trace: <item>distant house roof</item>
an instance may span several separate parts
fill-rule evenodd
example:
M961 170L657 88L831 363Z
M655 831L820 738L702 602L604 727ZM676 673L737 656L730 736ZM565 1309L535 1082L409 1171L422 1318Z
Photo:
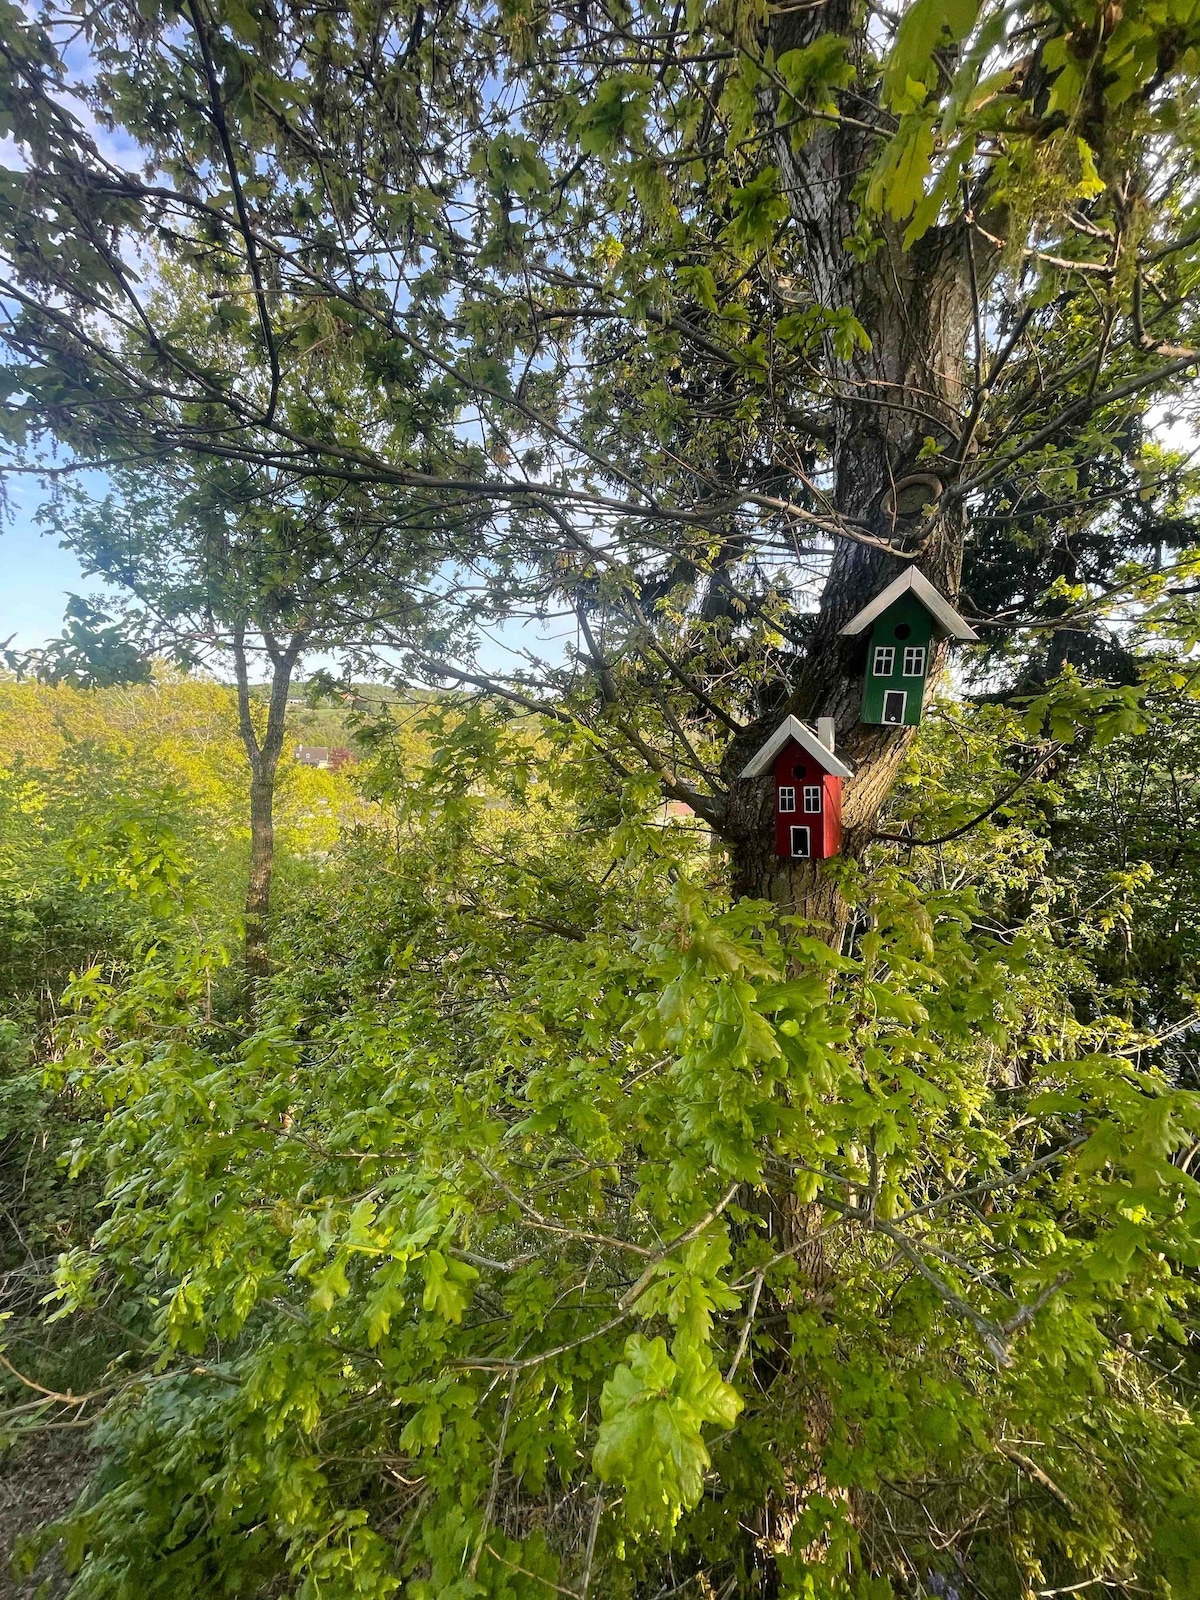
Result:
M335 771L354 762L354 752L348 747L315 746L300 744L296 750L296 759L298 763L316 767L329 768Z
M978 636L943 595L915 567L911 566L853 617L840 631L842 636L853 636L861 633L898 599L910 591L932 616L946 635L965 642L977 641Z
M767 772L779 752L789 740L793 740L822 765L826 771L835 776L846 778L853 776L853 769L839 758L817 737L816 733L794 716L788 716L768 739L739 775L744 779L760 776Z

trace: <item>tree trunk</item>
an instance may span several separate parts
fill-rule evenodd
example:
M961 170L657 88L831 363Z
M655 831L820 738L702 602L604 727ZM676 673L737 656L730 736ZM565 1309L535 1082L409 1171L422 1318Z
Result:
M837 541L813 634L787 702L733 741L723 767L730 794L726 832L734 852L733 892L767 898L825 927L836 945L844 932L848 912L828 870L817 863L793 863L775 857L770 779L742 781L737 775L784 714L834 719L838 752L855 768L843 787L844 855L854 859L866 850L914 732L860 724L864 643L839 637L841 627L911 561L950 597L957 595L965 522L956 502L924 528L920 545L905 544L905 527L891 510L895 485L911 475L931 473L948 487L957 475L966 444L963 419L970 388L966 369L977 295L994 263L976 259L965 223L933 228L908 252L902 247L902 227L886 222L880 249L861 261L842 243L854 233L859 211L854 195L879 146L871 132L848 123L823 123L798 151L786 131L776 136L776 154L783 187L800 236L812 301L825 309L851 308L871 343L840 358L829 348L824 361L831 378L833 503L837 511L903 552L896 555L847 537ZM822 6L786 10L769 25L775 57L831 31L849 40L849 58L855 60L853 9L848 0L829 0ZM851 110L857 122L866 122L879 88L868 71L856 83ZM935 683L945 665L945 646L933 645L928 682Z
M250 867L245 909L245 968L248 985L256 984L268 972L268 922L274 861L274 835L273 816L275 764L268 769L260 759L253 773L250 786Z
M861 723L865 641L840 637L845 623L912 562L951 599L957 595L965 524L958 502L941 500L942 514L902 521L894 509L896 485L912 475L932 474L949 489L970 443L964 417L970 408L969 352L984 264L975 259L965 225L934 228L908 252L902 247L902 229L885 222L879 249L860 258L843 244L855 233L863 179L880 146L868 125L877 112L878 78L868 61L860 9L847 0L825 0L824 4L782 10L768 26L775 59L830 32L847 39L847 58L858 67L844 122L822 122L798 150L787 131L776 134L775 157L806 265L806 287L816 307L852 310L870 342L841 357L830 347L823 353L832 415L831 468L833 509L872 539L890 544L897 553L848 537L838 538L808 646L784 704L735 739L726 753L723 774L729 793L725 833L733 853L733 893L766 899L801 916L837 949L843 944L849 917L836 863L792 862L775 855L774 786L770 776L744 782L738 775L783 715L833 718L837 751L854 769L843 785L843 855L851 861L865 854L915 731ZM802 1402L810 1442L807 1467L797 1460L789 1468L815 1475L765 1499L758 1520L755 1556L764 1597L779 1592L775 1552L784 1548L807 1494L822 1486L821 1461L830 1413L827 1395L811 1394ZM801 1296L819 1294L826 1272L820 1203L803 1205L786 1182L755 1198L781 1249L796 1248L805 1267ZM932 645L927 683L934 685L946 665L945 645ZM779 1363L779 1404L790 1404L790 1362ZM775 1388L775 1374L762 1372L764 1390Z
M250 769L250 864L244 917L244 962L247 1011L253 1012L258 987L269 972L269 920L274 862L274 800L277 769L285 732L287 700L294 668L307 639L302 633L293 634L283 650L265 627L261 633L272 668L265 729L260 738L252 713L244 625L234 629L234 657L238 696L239 726Z

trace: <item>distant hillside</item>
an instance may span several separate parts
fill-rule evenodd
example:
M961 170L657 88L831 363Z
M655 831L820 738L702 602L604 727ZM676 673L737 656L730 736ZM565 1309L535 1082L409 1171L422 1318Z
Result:
M378 712L383 706L406 707L414 711L420 703L436 698L434 692L402 691L381 683L356 683L313 706L308 703L306 683L294 683L288 702L288 730L299 744L356 750L356 728L361 718ZM258 698L266 698L266 685L255 685L253 691Z

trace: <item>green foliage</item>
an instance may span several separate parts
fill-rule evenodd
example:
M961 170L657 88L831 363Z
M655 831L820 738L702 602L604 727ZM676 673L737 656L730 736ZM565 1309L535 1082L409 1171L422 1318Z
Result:
M212 643L232 627L339 649L353 670L382 639L398 679L493 693L517 717L437 704L417 762L386 714L362 735L379 756L362 803L318 827L312 805L252 1019L229 994L227 862L241 842L181 785L107 753L68 821L41 761L7 880L19 973L14 1127L53 1116L82 1216L41 1231L56 1262L49 1334L106 1327L105 1369L88 1379L104 1467L60 1526L79 1599L176 1593L500 1597L698 1593L835 1600L1104 1591L1177 1600L1194 1587L1197 1220L1190 758L1194 471L1145 432L1196 364L1197 17L1171 0L1121 7L904 3L897 13L785 7L294 5L110 3L81 13L0 9L0 116L16 150L0 179L0 271L9 305L1 428L24 464L118 462L116 511L66 506L56 523L95 566ZM755 855L739 751L784 709L845 712L851 654L836 630L894 566L896 539L981 612L990 705L930 717L883 818L861 817L849 857L760 901L728 898L729 867ZM22 1305L19 1355L49 1396L5 1380L18 1417L67 1414ZM565 617L575 638L496 669L495 626ZM903 751L853 729L860 794L885 793ZM35 972L63 904L95 957ZM120 638L67 638L66 677L122 666ZM943 488L907 528L892 491L917 466ZM43 856L30 818L54 820Z
M33 654L30 664L41 678L52 684L67 683L89 689L123 683L150 681L151 665L127 639L119 622L112 622L108 614L77 596L70 596L66 610L67 625L62 636Z
M692 1509L701 1498L710 1457L703 1440L703 1426L712 1422L732 1426L742 1405L735 1391L723 1382L702 1342L679 1336L668 1355L664 1339L632 1335L625 1348L626 1359L605 1384L600 1397L601 1419L592 1462L601 1482L619 1482L625 1490L625 1514L633 1527L644 1522L660 1529L673 1527L682 1511Z
M939 1524L968 1528L953 1558L997 1598L1107 1576L1164 1595L1185 1595L1200 1449L1187 1407L1200 1198L1186 1158L1200 1137L1200 1102L1098 973L1113 925L1056 857L1045 815L1072 792L1043 771L959 841L847 882L860 921L844 956L760 903L723 904L686 825L662 833L632 790L614 794L588 745L471 713L434 711L430 775L416 785L379 731L378 824L359 829L285 913L280 960L252 1031L210 1017L208 996L221 948L165 942L123 973L83 972L70 989L51 1069L59 1093L94 1109L73 1160L105 1186L92 1233L62 1254L55 1326L83 1325L119 1293L127 1340L100 1423L105 1467L62 1528L80 1597L173 1592L517 1596L578 1584L587 1548L597 1593L636 1596L672 1566L753 1591L765 1552L752 1530L766 1494L789 1506L790 1536L773 1555L785 1594L858 1597L901 1594L912 1562L935 1578L958 1570L902 1509L917 1493ZM937 715L895 809L942 833L1004 785L1031 737L1013 712ZM1097 764L1131 735L1079 746Z
M12 1364L54 1392L86 1393L101 1381L107 1363L124 1350L129 1326L107 1306L75 1324L46 1326L44 1299L51 1291L57 1256L89 1235L103 1170L88 1167L97 1106L88 1094L52 1094L43 1077L65 987L97 995L158 963L160 987L141 991L144 1004L169 1004L176 962L187 968L199 926L214 936L233 930L246 846L234 696L223 686L159 674L149 685L88 691L0 679L0 986L0 1267L5 1344ZM308 771L288 776L280 819L285 882L293 892L303 880L311 853L331 831L322 808L353 798L346 779ZM207 1017L236 1015L238 1000L221 956L204 962ZM53 1400L27 1391L3 1432L19 1434L45 1420ZM4 1380L5 1397L22 1393L17 1379Z

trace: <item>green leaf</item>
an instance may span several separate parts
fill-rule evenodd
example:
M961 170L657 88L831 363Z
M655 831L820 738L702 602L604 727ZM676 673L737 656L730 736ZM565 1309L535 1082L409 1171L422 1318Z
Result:
M974 26L980 7L980 0L917 0L904 11L885 69L883 88L885 101L896 110L900 100L908 95L910 82L928 83L933 75L932 59L935 51L943 41L957 43L964 39Z
M733 216L726 230L727 237L738 247L752 251L765 249L772 243L777 226L788 214L787 201L779 191L777 169L768 167L749 183L735 190L731 198Z
M626 1360L605 1384L601 1396L601 1424L592 1462L601 1481L619 1483L624 1487L628 1520L664 1530L674 1527L683 1511L699 1503L710 1458L700 1430L706 1422L732 1426L742 1401L699 1350L677 1351L678 1361L668 1355L664 1339L632 1335L625 1347Z
M902 118L899 129L885 148L869 181L866 198L868 208L876 213L885 212L898 222L910 216L924 196L924 182L930 171L934 145L932 113L921 112L906 115Z
M643 73L619 73L602 79L594 99L578 113L576 130L582 150L589 154L608 155L623 147L640 149L644 142L644 128L652 80Z
M479 1272L468 1264L453 1258L447 1259L439 1250L430 1250L422 1260L425 1283L422 1303L425 1310L433 1312L452 1323L460 1323L471 1298L471 1286L478 1278Z

